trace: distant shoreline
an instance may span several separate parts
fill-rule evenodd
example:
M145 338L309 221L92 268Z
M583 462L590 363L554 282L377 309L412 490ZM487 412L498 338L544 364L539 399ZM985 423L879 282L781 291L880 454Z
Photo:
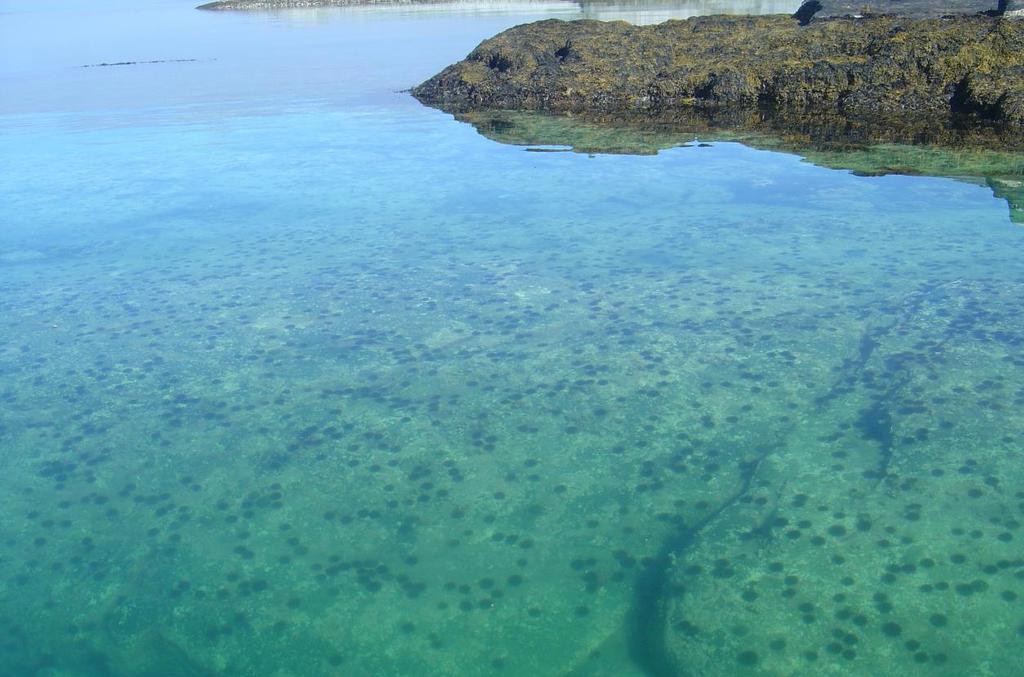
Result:
M450 4L459 0L218 0L200 5L195 9L214 11L231 10L265 10L368 6L435 5ZM516 0L514 2L548 4L555 2L564 2L568 4L579 4L572 0ZM504 0L498 0L497 5Z

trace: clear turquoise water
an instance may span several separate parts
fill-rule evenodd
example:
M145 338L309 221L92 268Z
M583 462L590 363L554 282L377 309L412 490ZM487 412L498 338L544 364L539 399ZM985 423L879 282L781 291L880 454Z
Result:
M673 149L648 157L537 153L492 142L400 93L503 27L539 16L535 7L486 12L321 13L319 23L278 15L204 14L177 2L38 10L17 4L1 16L4 90L0 138L0 673L6 675L1016 675L1024 642L1024 471L1021 464L1024 392L1024 233L983 185L917 177L865 178L731 143ZM81 63L196 57L198 62L78 70Z

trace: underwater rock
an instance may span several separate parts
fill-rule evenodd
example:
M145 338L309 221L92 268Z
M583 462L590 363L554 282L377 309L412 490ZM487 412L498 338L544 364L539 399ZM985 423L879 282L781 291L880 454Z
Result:
M816 19L804 28L790 16L744 17L702 17L645 27L613 22L547 20L515 27L483 42L464 59L411 90L419 101L448 110L498 109L650 115L691 108L762 109L813 114L828 113L863 119L947 121L956 116L1017 127L1024 125L1024 22L979 15L917 20L892 16Z
M994 675L1016 674L1023 634L1017 620L1022 564L1012 543L1020 521L1004 512L997 487L1020 481L1020 473L996 454L964 454L966 436L986 435L985 423L954 433L957 425L928 427L935 421L957 421L968 402L941 398L922 405L917 394L958 387L943 376L954 359L986 360L995 346L979 343L968 310L981 298L1013 298L1020 285L956 280L929 284L895 300L888 318L877 315L863 327L869 349L843 363L834 388L817 401L818 415L806 421L762 465L757 480L772 470L786 478L783 490L762 504L736 502L674 553L668 588L680 592L661 601L664 633L652 675L887 675L956 676L987 671ZM880 436L858 424L835 423L868 414L884 414L886 432ZM941 334L943 348L913 356L913 346ZM813 447L819 451L795 464L792 452ZM884 389L875 378L886 372Z

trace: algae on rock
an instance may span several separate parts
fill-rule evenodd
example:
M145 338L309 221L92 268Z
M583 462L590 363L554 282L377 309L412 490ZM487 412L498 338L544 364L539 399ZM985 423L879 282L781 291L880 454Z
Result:
M411 90L420 101L449 110L504 109L649 115L695 107L766 109L803 113L826 112L863 119L948 121L955 117L1018 127L1024 124L1024 22L978 15L919 20L893 16L823 19L802 27L789 16L743 17L701 17L649 26L612 22L547 20L515 27L481 43L463 60Z

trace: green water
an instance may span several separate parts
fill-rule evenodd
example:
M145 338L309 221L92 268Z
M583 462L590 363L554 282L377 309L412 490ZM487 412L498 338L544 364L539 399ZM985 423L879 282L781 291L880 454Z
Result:
M171 67L201 101L120 111L63 105L3 116L0 190L0 674L57 677L108 675L1017 675L1024 643L1024 466L1020 463L1024 424L1024 233L986 185L940 178L858 176L727 141L665 149L655 156L536 153L494 142L443 114L421 108L391 86L435 67L411 58L419 43L376 63L384 82L366 86L361 68L345 71L328 99L217 100L184 64ZM459 16L413 24L475 41L473 23ZM237 42L251 29L290 36L291 26L245 19L229 29ZM152 71L86 77L153 79L145 93L159 99L168 83ZM335 23L327 35L353 39L367 28ZM373 29L411 30L403 19ZM381 54L369 43L353 62Z

